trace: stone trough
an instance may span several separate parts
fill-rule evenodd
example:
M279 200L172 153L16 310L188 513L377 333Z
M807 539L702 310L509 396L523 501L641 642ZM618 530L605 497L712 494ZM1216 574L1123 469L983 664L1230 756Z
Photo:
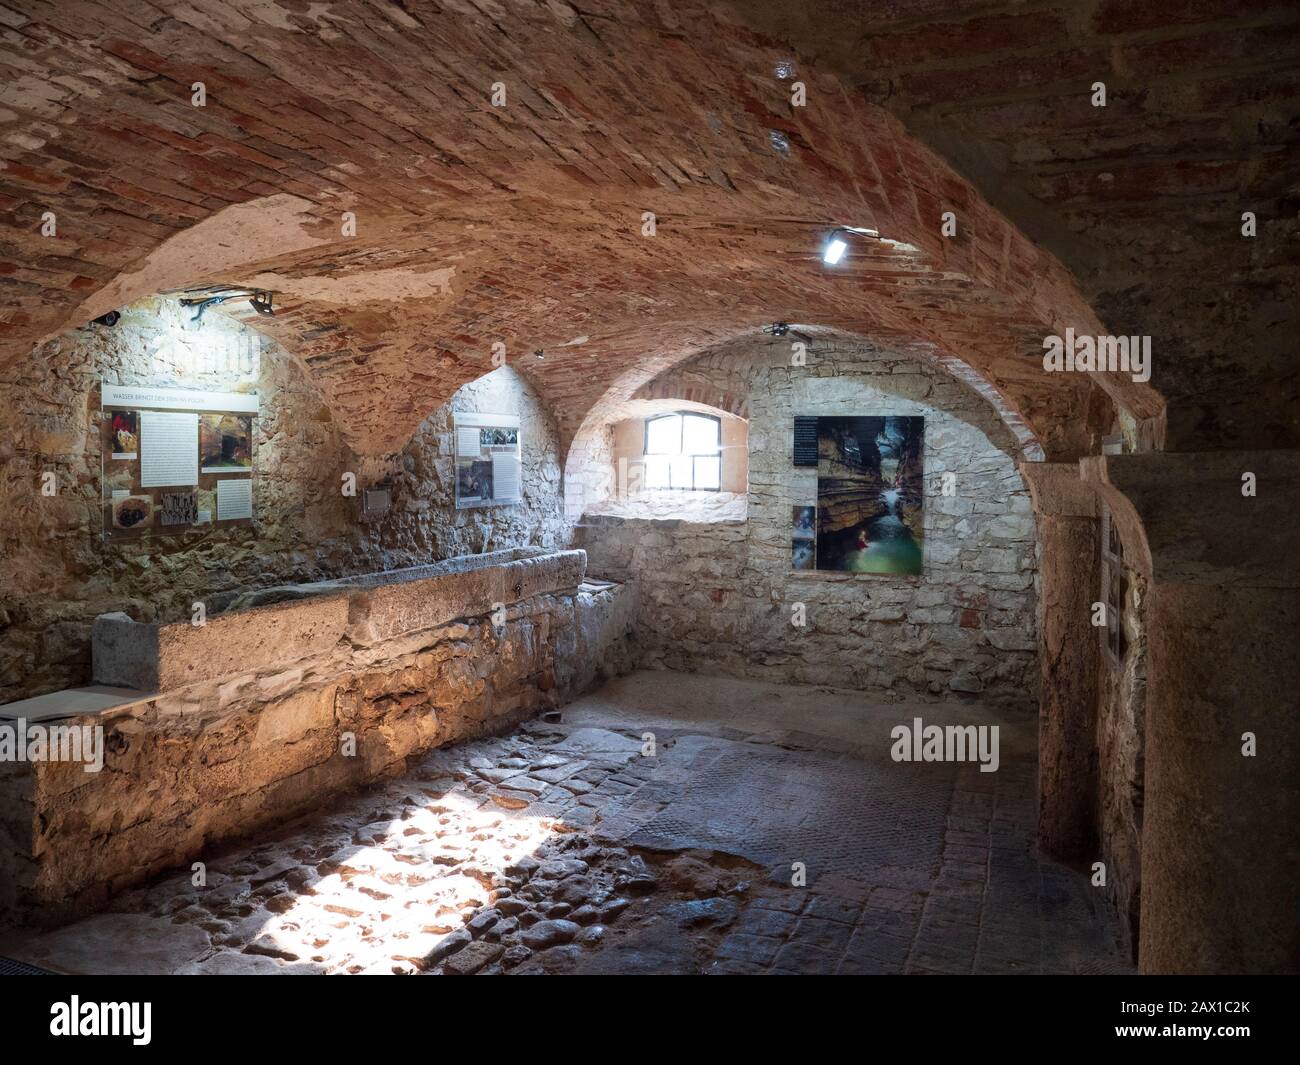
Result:
M0 707L0 728L39 722L99 731L105 757L96 772L72 760L7 761L0 768L0 909L50 923L96 909L117 893L166 869L190 862L214 844L319 807L344 791L405 772L409 759L437 746L506 730L542 710L556 707L607 676L630 669L634 595L625 586L585 582L586 552L515 549L406 569L314 584L257 589L213 603L203 623L139 623L120 613L98 617L92 639L94 687L56 693Z
M432 629L455 620L503 611L522 601L579 587L585 572L585 552L521 548L451 559L435 564L323 582L265 588L239 594L198 625L191 619L169 624L135 622L123 613L97 617L92 635L95 683L151 691L165 691L234 674L281 667L291 658L308 659L331 652L345 642L354 647L370 647L410 633Z

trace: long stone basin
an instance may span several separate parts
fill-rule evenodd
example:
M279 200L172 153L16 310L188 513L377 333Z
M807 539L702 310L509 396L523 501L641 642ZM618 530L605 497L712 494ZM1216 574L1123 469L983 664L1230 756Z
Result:
M358 649L465 618L480 617L534 596L577 589L586 573L586 551L521 548L450 559L438 563L323 582L251 590L215 607L202 623L138 623L122 613L102 615L95 620L92 637L94 683L151 692L162 692L231 675L288 667L294 662L328 654L344 642Z

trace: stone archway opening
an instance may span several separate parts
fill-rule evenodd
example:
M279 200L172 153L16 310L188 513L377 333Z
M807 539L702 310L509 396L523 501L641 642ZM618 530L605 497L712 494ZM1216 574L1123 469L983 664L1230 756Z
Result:
M1035 597L1037 553L1032 505L1015 463L1042 451L1024 424L923 347L800 327L807 340L794 366L788 342L757 334L716 345L636 386L631 399L604 404L576 436L566 462L566 498L593 573L633 583L639 588L646 662L682 668L908 694L918 698L981 693L1031 702L1037 690ZM818 470L791 465L796 417L883 414L924 418L925 497L923 515L924 575L898 582L819 571L794 559L793 512L818 503ZM673 409L692 402L698 410L740 410L746 415L748 462L746 508L712 514L707 508L659 514L644 508L602 506L613 468L608 426L628 423L626 413ZM791 630L788 610L797 601L808 611L808 630Z

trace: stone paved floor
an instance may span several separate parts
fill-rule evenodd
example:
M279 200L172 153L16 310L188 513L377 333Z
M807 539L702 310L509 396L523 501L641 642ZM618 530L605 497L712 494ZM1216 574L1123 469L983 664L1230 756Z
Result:
M197 887L187 871L121 897L110 911L50 933L7 936L0 953L55 969L74 972L427 973L1097 973L1130 971L1106 905L1081 874L1040 858L1032 850L1035 720L984 705L873 705L859 693L665 673L640 673L614 682L565 709L561 724L532 723L509 736L431 753L406 777L336 804L317 815L206 856L206 884ZM973 765L893 763L889 729L918 715L929 724L999 724L1002 767L985 775ZM806 886L791 886L795 862L806 868Z

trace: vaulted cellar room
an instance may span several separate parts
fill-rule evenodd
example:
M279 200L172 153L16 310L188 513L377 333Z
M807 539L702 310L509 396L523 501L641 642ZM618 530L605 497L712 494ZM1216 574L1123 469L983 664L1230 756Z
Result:
M1296 915L1300 578L1300 255L1300 12L1271 0L854 2L242 0L0 0L0 971L73 975L1041 975L1242 977L1300 970Z

